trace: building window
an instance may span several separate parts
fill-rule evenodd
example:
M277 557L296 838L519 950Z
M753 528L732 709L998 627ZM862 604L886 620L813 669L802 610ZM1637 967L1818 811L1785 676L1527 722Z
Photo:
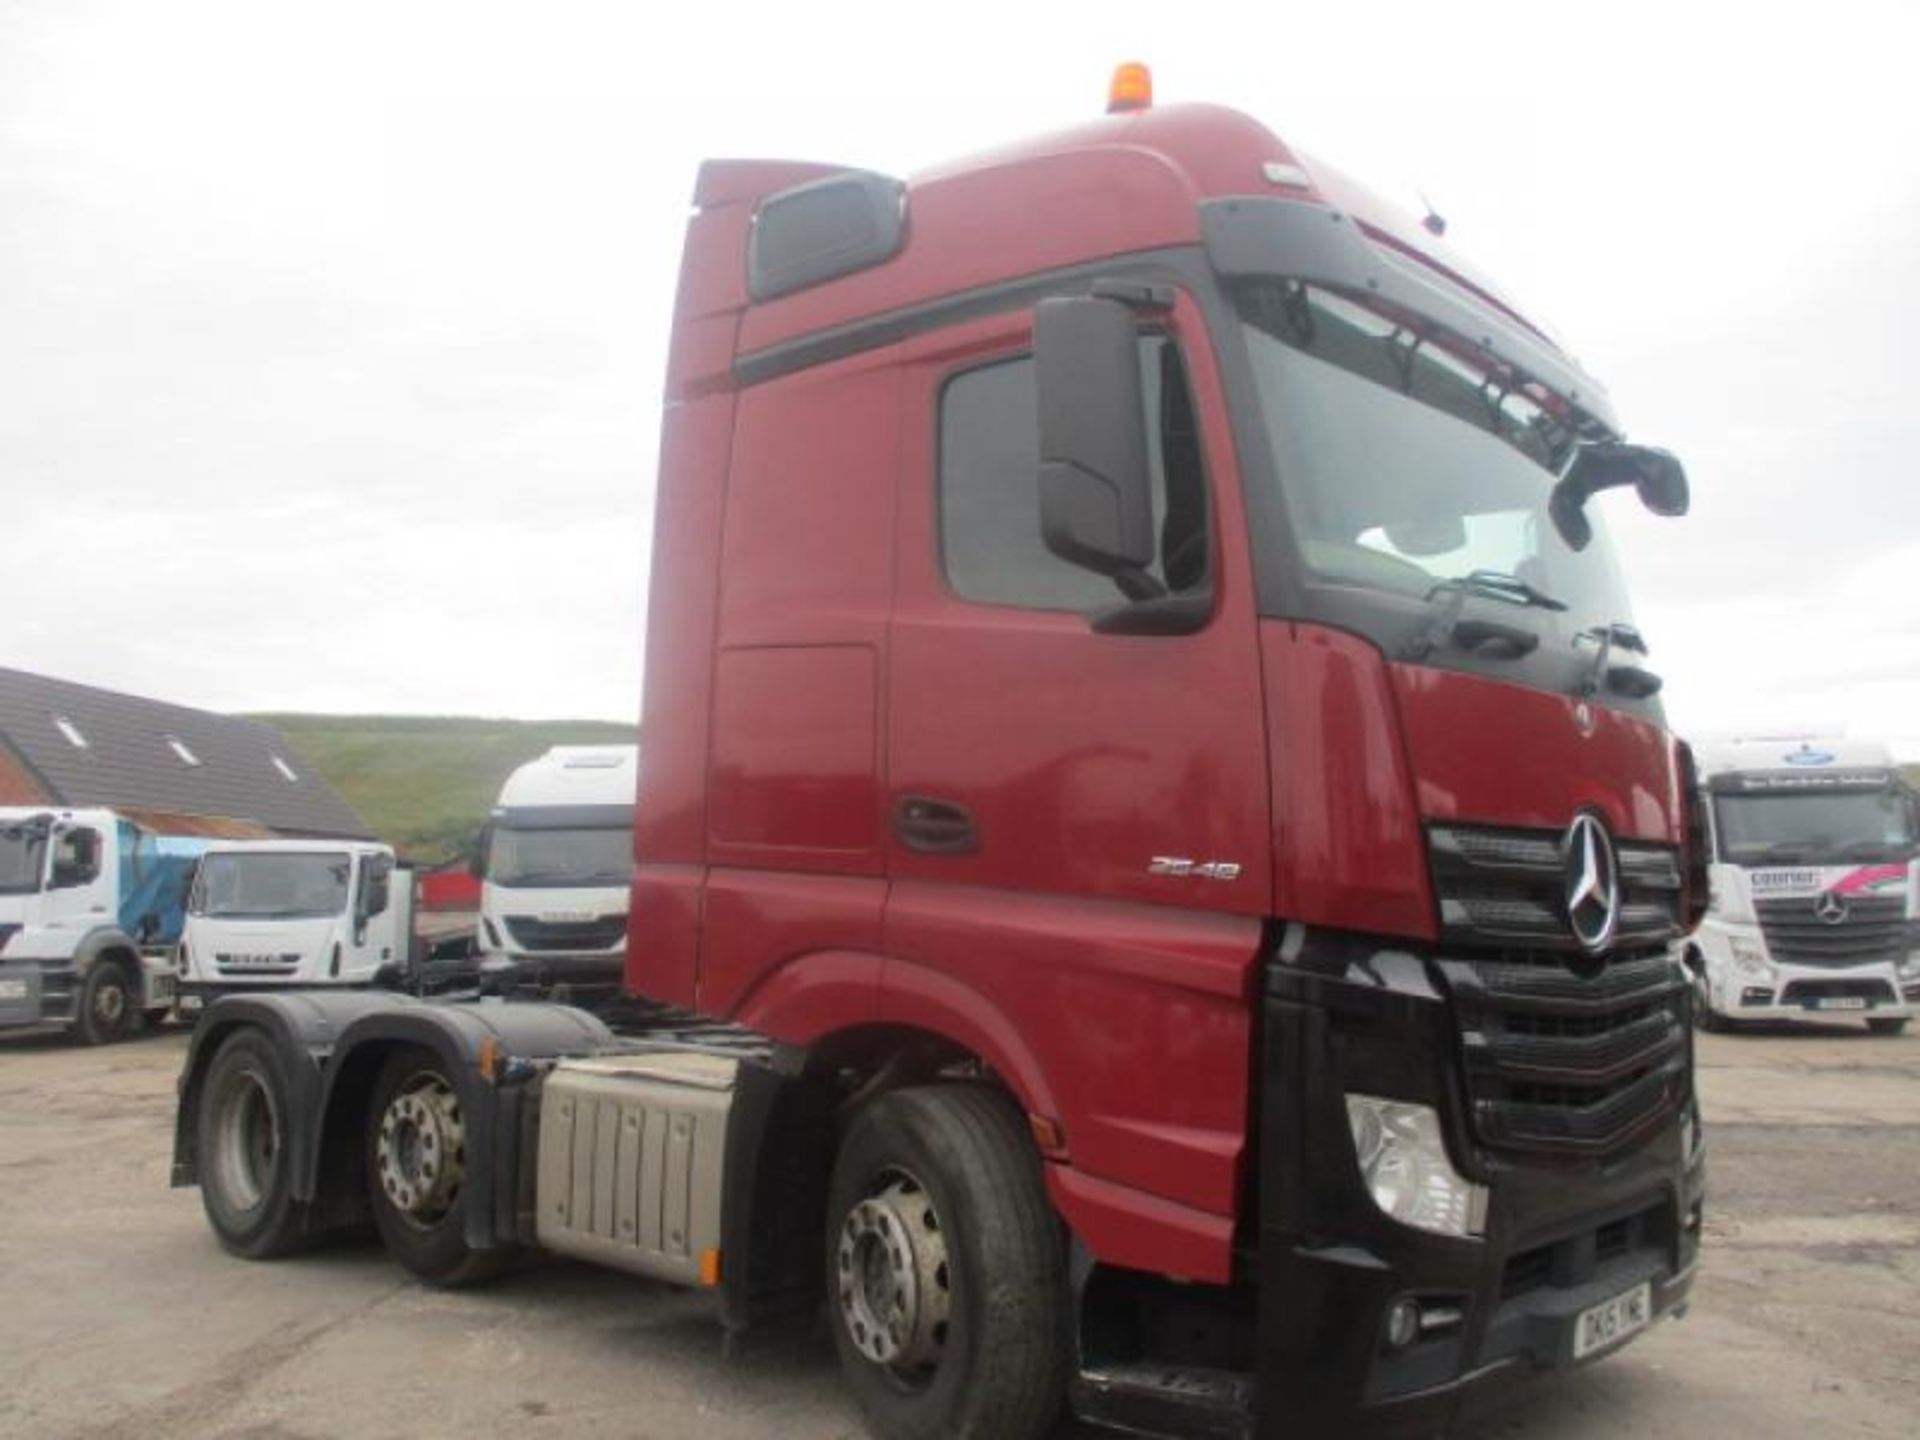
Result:
M166 735L163 739L179 760L188 767L199 767L202 763L192 750L178 736Z
M299 778L297 774L288 762L278 755L273 755L270 760L275 768L285 780L291 783L297 783Z
M53 721L56 727L68 742L76 748L84 750L90 748L86 737L70 719L60 715L53 715Z

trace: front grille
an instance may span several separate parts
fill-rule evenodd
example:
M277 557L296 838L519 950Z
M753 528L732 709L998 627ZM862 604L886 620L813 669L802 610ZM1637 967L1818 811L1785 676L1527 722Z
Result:
M214 957L216 968L220 974L228 976L248 976L283 977L295 974L299 968L301 957L298 952L262 953L216 953Z
M1683 934L1681 872L1673 849L1635 841L1617 844L1622 905L1610 952L1592 957L1576 942L1566 918L1561 837L1547 832L1437 827L1428 832L1444 944L1436 963L1453 1000L1470 1108L1478 1137L1491 1148L1604 1156L1624 1148L1683 1104L1687 1090L1686 985L1668 947Z
M504 918L507 930L516 947L526 952L560 952L601 951L611 949L624 938L627 930L627 917L622 913L577 921L547 921L529 916L511 916Z
M1579 950L1565 917L1562 836L1552 832L1494 830L1475 827L1433 827L1428 833L1443 939L1474 945L1508 945ZM1620 948L1663 943L1683 934L1681 911L1682 880L1677 856L1671 847L1622 841L1616 844L1622 904L1612 944Z
M1852 979L1834 979L1813 981L1792 981L1785 988L1780 1001L1782 1005L1803 1005L1818 1000L1841 999L1860 999L1872 1004L1891 1004L1898 1000L1892 985L1882 980Z
M1905 916L1906 896L1844 896L1845 916L1834 923L1822 919L1815 908L1827 897L1756 900L1755 909L1772 957L1779 962L1835 969L1900 960L1916 938Z

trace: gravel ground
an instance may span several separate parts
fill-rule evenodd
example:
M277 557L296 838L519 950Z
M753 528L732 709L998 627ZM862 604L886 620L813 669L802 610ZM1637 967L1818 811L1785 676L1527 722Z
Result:
M44 1036L0 1038L0 1204L0 1435L99 1440L424 1440L506 1434L517 1440L780 1437L821 1440L863 1433L838 1389L825 1339L805 1329L752 1345L744 1356L725 1362L703 1300L570 1264L527 1270L486 1291L447 1295L420 1288L362 1243L275 1265L244 1264L221 1254L204 1225L196 1192L167 1189L173 1083L185 1046L177 1032L93 1052ZM1478 1438L1912 1436L1920 1424L1920 1036L1881 1038L1837 1027L1702 1039L1701 1055L1710 1149L1708 1248L1691 1315L1573 1378L1527 1388L1465 1433Z

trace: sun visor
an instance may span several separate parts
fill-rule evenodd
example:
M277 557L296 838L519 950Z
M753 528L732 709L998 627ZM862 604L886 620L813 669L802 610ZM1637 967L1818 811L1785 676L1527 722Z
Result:
M1287 277L1408 312L1448 332L1507 367L1547 387L1617 435L1619 427L1604 387L1562 354L1532 336L1511 320L1459 293L1453 286L1423 271L1416 263L1369 239L1351 215L1319 204L1279 198L1240 198L1204 202L1199 206L1206 249L1213 268L1224 277Z

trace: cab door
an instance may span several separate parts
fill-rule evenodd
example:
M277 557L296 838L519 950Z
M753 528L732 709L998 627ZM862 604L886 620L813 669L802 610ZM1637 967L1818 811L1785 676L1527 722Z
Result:
M1049 553L1039 532L1037 416L1031 312L1005 315L924 338L907 349L887 735L889 877L883 1009L901 1023L968 1025L1033 1108L1062 1125L1074 1167L1221 1215L1232 1213L1245 1120L1250 975L1270 897L1269 793L1251 580L1225 409L1199 308L1182 294L1171 311L1141 318L1138 338L1158 541L1153 580L1193 602L1198 621L1177 634L1102 634L1094 621L1124 603L1114 582Z
M42 914L48 927L76 933L116 923L117 867L115 851L100 828L84 823L59 823L52 834Z

